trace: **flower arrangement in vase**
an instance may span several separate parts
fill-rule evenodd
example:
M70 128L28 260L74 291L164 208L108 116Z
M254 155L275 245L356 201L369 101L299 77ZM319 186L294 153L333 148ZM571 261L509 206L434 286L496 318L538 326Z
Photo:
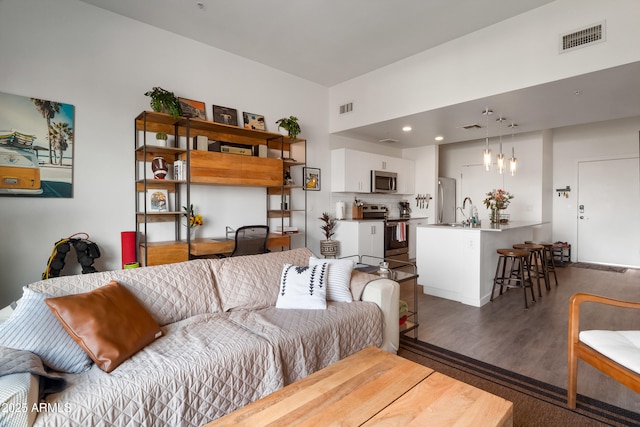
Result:
M203 225L204 223L202 215L195 213L194 208L192 203L189 207L183 206L184 211L184 217L188 219L188 223L185 224L188 228L190 240L192 240L195 236L195 231L198 227Z
M514 195L502 189L494 189L487 193L485 198L483 202L486 208L491 209L491 218L490 216L491 223L500 223L500 210L506 209L510 203L511 199L513 199Z

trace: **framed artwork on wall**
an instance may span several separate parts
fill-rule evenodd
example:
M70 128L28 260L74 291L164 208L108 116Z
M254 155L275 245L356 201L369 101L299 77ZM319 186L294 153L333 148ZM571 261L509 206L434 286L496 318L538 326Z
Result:
M169 198L168 191L164 189L151 189L147 191L147 210L151 212L169 212Z
M75 134L74 105L59 102L27 97L0 92L0 177L0 196L23 197L73 198L73 178Z
M206 111L204 102L192 100L184 98L178 97L178 100L183 112L184 117L201 119L202 120L206 120Z
M213 112L213 121L217 123L225 124L229 125L238 126L237 110L231 108L220 106L214 105L212 106Z
M320 191L321 187L321 173L319 168L303 167L304 187L305 190L314 191Z
M262 131L266 130L264 116L246 112L243 112L243 116L244 128L248 129L257 130L262 130Z

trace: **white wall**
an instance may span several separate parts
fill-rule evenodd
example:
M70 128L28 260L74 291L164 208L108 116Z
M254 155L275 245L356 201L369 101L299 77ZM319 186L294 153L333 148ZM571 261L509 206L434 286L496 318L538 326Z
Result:
M554 241L563 241L573 244L577 243L577 223L578 163L582 161L616 159L628 157L636 157L640 155L640 117L602 122L579 126L560 128L553 130L553 189L564 188L570 185L571 191L568 198L554 196L553 209L553 235ZM572 260L576 262L576 251L572 251ZM638 213L629 213L630 218L638 217ZM628 197L640 197L631 193ZM640 236L634 236L638 240Z
M452 105L633 62L640 60L640 49L633 47L640 38L640 27L638 23L640 4L637 0L559 0L483 29L330 88L330 129L331 133ZM606 42L591 46L587 49L578 49L568 54L559 54L559 35L606 20L607 29ZM339 105L353 101L353 111L339 116Z
M73 199L0 197L0 307L21 295L21 287L40 278L56 241L83 230L100 246L102 256L94 265L100 270L121 268L120 232L134 229L134 195L133 122L136 115L149 107L149 98L142 95L153 86L161 86L183 97L205 101L209 118L212 103L265 115L268 130L276 132L275 119L293 114L299 118L303 131L301 136L308 139L308 165L328 171L330 162L328 130L328 89L324 87L208 46L74 0L1 0L0 5L0 55L3 59L0 81L0 92L67 103L75 105L74 184ZM192 199L207 221L201 235L224 235L224 226L266 222L264 189L199 187L194 191ZM309 227L308 246L317 253L321 234L315 219L330 203L330 190L324 187L321 192L308 193ZM78 267L72 253L67 258L67 268Z
M485 144L484 140L479 140L462 143L440 145L440 176L457 179L456 195L457 201L456 206L461 206L465 197L470 197L478 210L479 218L483 221L489 221L489 210L482 204L487 192L496 189L501 188L512 193L514 197L505 213L510 215L512 220L533 221L540 221L542 217L543 194L542 189L543 163L542 136L540 132L515 135L512 143L511 136L503 137L503 152L506 158L510 157L512 146L518 159L518 170L516 175L512 177L509 173L498 174L494 166L492 170L487 173L482 164L482 151ZM499 143L493 139L489 141L494 161L499 151ZM457 221L463 219L458 212Z

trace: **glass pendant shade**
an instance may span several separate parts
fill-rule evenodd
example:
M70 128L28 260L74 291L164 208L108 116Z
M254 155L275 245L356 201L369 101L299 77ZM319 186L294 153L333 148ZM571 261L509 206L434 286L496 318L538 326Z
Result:
M490 171L492 164L492 151L488 148L488 144L487 146L483 151L483 160L484 166L486 171Z
M486 125L485 126L486 132L485 147L483 151L483 161L484 167L486 171L490 171L492 167L492 152L489 146L489 116L493 114L493 111L486 107L482 113L485 117L486 121Z
M503 153L501 152L497 157L497 163L498 173L502 174L504 172L505 168L505 158Z
M514 148L512 148L512 155L510 159L509 158L510 172L511 176L515 176L515 175L517 171L517 159L515 156L514 152Z

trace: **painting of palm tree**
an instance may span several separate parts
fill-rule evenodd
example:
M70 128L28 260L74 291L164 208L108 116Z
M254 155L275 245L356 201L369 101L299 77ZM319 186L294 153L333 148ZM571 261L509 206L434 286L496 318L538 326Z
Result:
M47 197L70 198L73 193L73 148L75 141L74 106L61 102L4 93L0 92L0 196Z

